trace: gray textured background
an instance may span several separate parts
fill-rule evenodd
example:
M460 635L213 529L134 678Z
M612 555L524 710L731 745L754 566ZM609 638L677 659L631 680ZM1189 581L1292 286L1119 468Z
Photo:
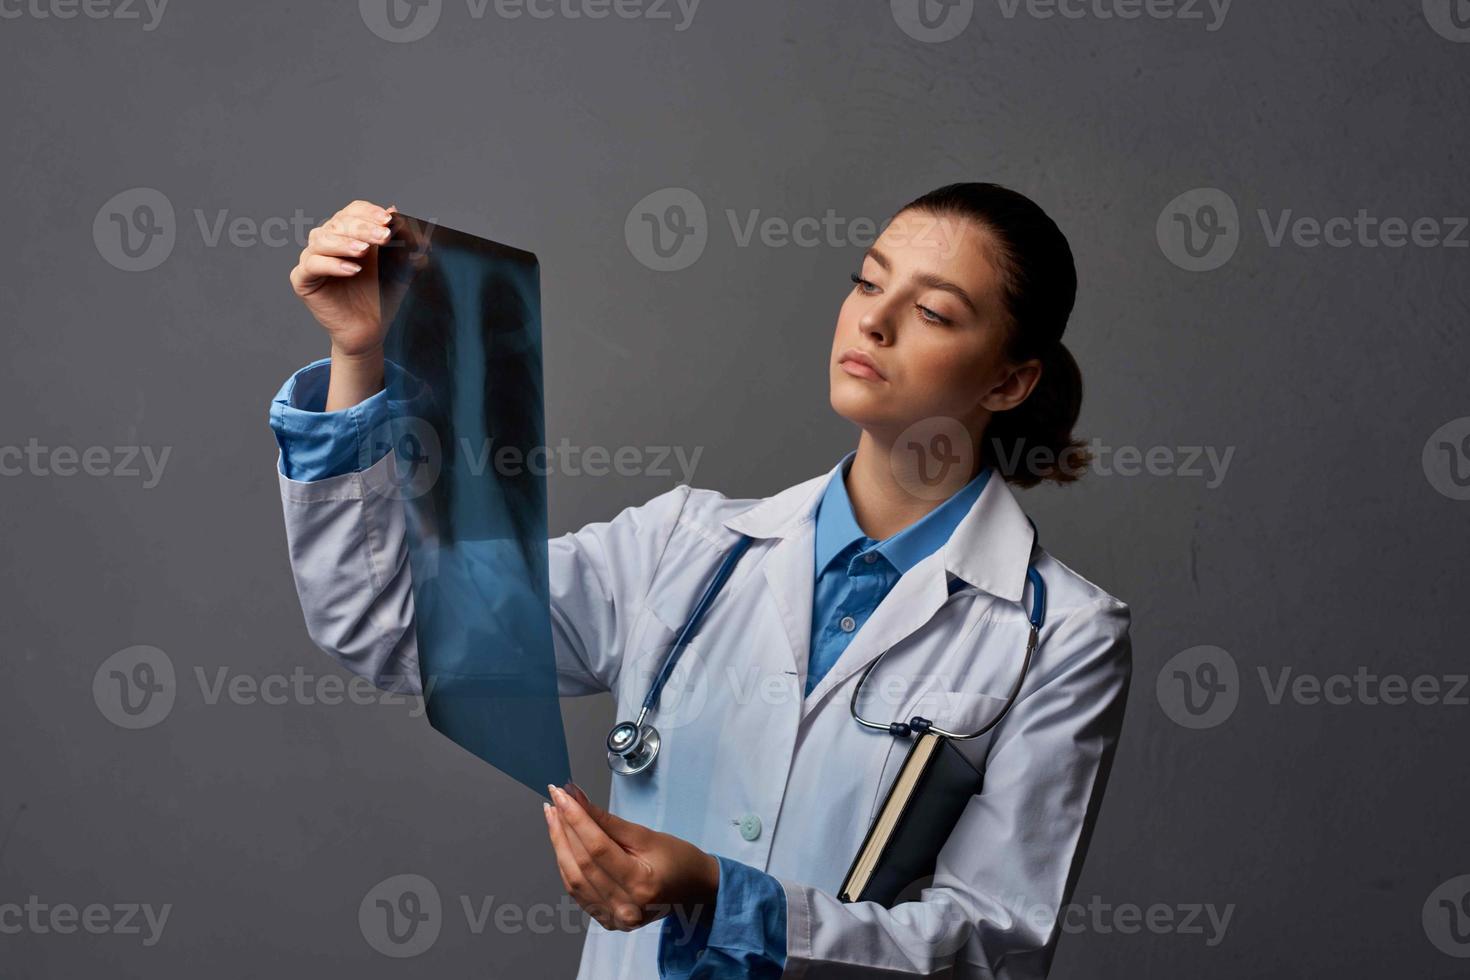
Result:
M883 218L906 199L951 179L993 179L1029 193L1061 223L1076 251L1082 290L1068 338L1089 383L1082 430L1112 446L1233 449L1226 479L1116 474L1022 497L1053 553L1133 605L1136 673L1124 740L1055 977L1470 976L1470 939L1448 930L1470 866L1465 704L1274 703L1259 671L1447 677L1466 670L1469 503L1420 457L1441 425L1467 426L1467 248L1271 245L1258 216L1466 216L1470 52L1439 2L1239 3L1216 17L1046 17L981 0L960 36L941 44L915 40L886 2L705 0L683 31L674 19L473 16L463 0L446 0L434 31L410 44L381 40L354 3L174 4L161 16L58 19L7 5L0 23L4 180L0 445L171 447L163 478L22 473L0 479L5 621L0 770L0 902L171 904L163 935L0 932L0 976L571 976L582 935L470 928L459 903L564 904L535 797L447 744L405 705L212 703L196 677L338 673L305 636L287 564L265 407L283 378L326 346L285 281L300 245L210 243L198 221L326 216L359 195L537 251L543 261L549 442L702 450L693 483L735 495L765 495L827 469L856 437L827 407L826 360L832 326L861 244L739 247L726 216ZM380 880L406 872L430 878L446 903L438 942L411 961L380 956L359 931L357 905ZM623 225L638 200L670 186L691 189L708 209L708 247L690 268L660 274L638 262ZM179 678L172 712L140 731L114 726L91 693L106 658L140 643L165 651ZM1196 188L1220 188L1239 208L1237 252L1212 272L1181 270L1154 233L1172 199ZM155 269L124 272L94 222L115 194L156 189L175 209L175 246ZM1229 717L1199 730L1178 723L1171 657L1208 644L1239 666ZM553 532L609 517L678 481L658 474L552 479ZM599 797L608 780L598 753L611 702L601 698L564 703L575 774ZM1125 909L1160 906L1176 924L1151 928ZM1200 914L1195 905L1232 916L1223 935Z

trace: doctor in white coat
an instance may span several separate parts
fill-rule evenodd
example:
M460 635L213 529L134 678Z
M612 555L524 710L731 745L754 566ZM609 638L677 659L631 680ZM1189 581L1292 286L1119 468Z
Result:
M614 693L619 718L635 718L651 680L699 594L740 534L754 539L710 609L650 719L662 732L662 751L650 772L615 778L606 812L574 787L551 788L547 835L565 888L590 914L580 980L665 977L1045 977L1098 812L1121 724L1130 674L1128 607L1045 552L1010 488L1077 478L1088 459L1071 432L1081 404L1081 373L1060 340L1077 290L1072 254L1059 228L1028 198L991 183L942 187L902 208L865 255L838 315L829 368L831 406L862 429L855 451L817 475L760 501L682 486L548 543L551 613L560 694ZM374 252L387 235L388 210L359 200L314 231L290 279L332 340L331 356L292 375L271 406L291 563L311 638L349 669L388 690L420 691L402 502L389 491L391 459L366 460L359 434L384 400L384 365ZM911 743L854 721L848 704L863 668L887 652L864 690L861 713L884 722L922 715L953 731L975 730L997 714L1019 675L1028 633L1028 564L1041 574L1048 594L1040 645L1013 706L985 737L956 744L986 775L942 849L933 881L893 908L834 896Z

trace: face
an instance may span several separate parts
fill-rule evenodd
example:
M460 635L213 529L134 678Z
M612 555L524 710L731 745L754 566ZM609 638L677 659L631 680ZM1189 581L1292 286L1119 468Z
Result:
M1013 365L1006 356L1007 317L1003 307L1000 275L990 259L990 232L971 220L910 211L898 214L866 254L838 317L829 365L831 405L839 414L875 435L891 439L919 420L943 417L959 420L977 441L992 413L1016 407L1029 394L1041 370L1038 360Z

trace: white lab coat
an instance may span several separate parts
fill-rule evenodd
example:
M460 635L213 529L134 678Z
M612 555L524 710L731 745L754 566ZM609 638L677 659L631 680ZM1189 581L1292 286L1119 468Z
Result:
M1120 727L1130 674L1128 607L1033 545L1033 531L1005 481L992 478L945 545L904 574L809 697L804 697L814 580L814 509L833 470L762 500L737 500L683 485L548 543L555 658L561 695L614 692L620 718L631 718L699 593L740 531L756 538L689 646L652 719L663 733L662 753L650 774L612 780L611 811L768 872L781 882L788 902L786 977L930 976L1028 978L1045 976L1097 811ZM293 571L311 639L351 670L390 689L413 690L418 680L402 503L384 492L392 462L387 457L366 471L305 483L279 476ZM882 650L893 650L868 680L863 715L885 721L923 714L952 731L978 728L998 709L1017 676L1027 636L1022 584L1032 554L1049 590L1042 640L1019 698L1008 716L988 736L958 745L988 771L941 853L935 881L918 900L888 910L874 903L841 904L835 893L910 743L859 726L848 713L855 676ZM657 976L658 923L626 934L591 923L578 980L647 980ZM951 574L969 584L951 596L946 585Z

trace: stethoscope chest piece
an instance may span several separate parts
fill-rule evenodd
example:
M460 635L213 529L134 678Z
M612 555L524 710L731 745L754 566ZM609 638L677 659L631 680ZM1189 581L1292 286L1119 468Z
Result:
M624 775L635 775L649 768L657 757L661 743L660 735L653 725L625 721L618 724L610 731L607 740L607 758L610 769L616 773Z

